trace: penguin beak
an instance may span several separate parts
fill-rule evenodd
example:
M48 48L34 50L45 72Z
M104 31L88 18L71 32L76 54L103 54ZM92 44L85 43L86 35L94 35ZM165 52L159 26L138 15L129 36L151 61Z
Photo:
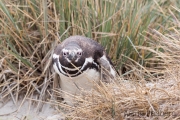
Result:
M76 58L76 53L72 51L72 52L69 53L68 58L68 59L72 61L72 62L76 60L77 56Z

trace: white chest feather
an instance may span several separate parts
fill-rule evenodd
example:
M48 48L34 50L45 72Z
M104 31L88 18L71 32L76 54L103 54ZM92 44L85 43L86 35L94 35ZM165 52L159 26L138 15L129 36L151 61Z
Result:
M60 73L61 82L60 83L61 89L65 92L69 93L73 95L77 95L79 94L81 90L89 91L89 90L93 89L94 85L98 83L100 79L100 73L93 69L87 69L87 70L83 72L83 73L76 77L68 77ZM68 104L72 104L72 98L70 98L67 94L63 94L63 97L66 103L67 102Z

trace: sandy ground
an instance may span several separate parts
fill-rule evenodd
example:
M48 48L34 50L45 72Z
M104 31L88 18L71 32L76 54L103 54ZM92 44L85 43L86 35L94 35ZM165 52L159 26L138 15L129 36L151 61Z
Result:
M37 112L39 110L37 110L35 105L32 105L30 101L23 102L25 103L21 106L21 102L17 103L17 105L14 104L13 101L10 101L8 102L3 106L0 102L0 120L62 120L64 119L62 115L57 114L56 110L50 105L48 104L44 104L42 110L43 111ZM20 106L22 107L19 107Z

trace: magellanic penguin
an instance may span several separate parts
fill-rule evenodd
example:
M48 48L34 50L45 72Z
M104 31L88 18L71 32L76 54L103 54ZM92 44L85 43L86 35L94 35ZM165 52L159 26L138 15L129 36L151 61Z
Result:
M81 36L71 36L63 41L63 42L56 47L53 54L53 67L56 73L60 74L60 85L61 89L65 92L63 96L65 102L70 105L74 105L71 97L70 99L66 93L68 93L73 95L76 95L80 93L80 90L92 90L95 84L98 84L100 80L107 82L109 82L113 80L116 76L116 72L113 66L111 61L107 55L105 50L100 44L93 40L89 38Z

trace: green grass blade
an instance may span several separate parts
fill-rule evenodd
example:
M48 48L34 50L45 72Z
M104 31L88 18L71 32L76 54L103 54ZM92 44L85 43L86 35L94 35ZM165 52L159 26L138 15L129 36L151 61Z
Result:
M19 30L19 29L15 22L14 18L12 16L9 12L8 8L6 6L3 2L2 0L0 2L0 7L3 13L4 12L5 13L7 17L11 22L17 30L18 32Z

